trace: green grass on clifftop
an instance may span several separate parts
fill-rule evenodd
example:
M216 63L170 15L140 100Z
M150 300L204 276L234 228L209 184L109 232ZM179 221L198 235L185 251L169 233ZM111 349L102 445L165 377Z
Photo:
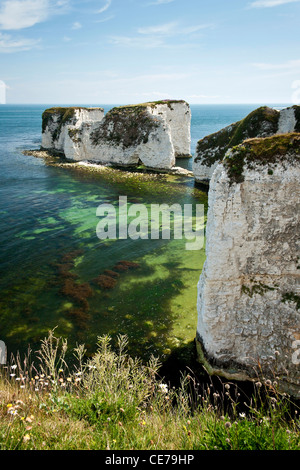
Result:
M278 390L279 380L274 376L273 380L258 379L252 396L245 398L235 384L220 382L218 389L211 383L199 384L197 376L192 372L182 375L179 386L173 388L159 376L159 365L153 357L145 366L139 360L128 356L126 351L127 339L120 336L117 350L112 350L109 337L99 337L97 353L86 361L84 346L79 346L73 351L74 359L72 367L66 362L67 341L55 337L52 331L42 342L40 350L35 357L29 355L22 361L18 355L0 373L0 450L224 450L300 450L300 423L297 405L286 395L282 395Z

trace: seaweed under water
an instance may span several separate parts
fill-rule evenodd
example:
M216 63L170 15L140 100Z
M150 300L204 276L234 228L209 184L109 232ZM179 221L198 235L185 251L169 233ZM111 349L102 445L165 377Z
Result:
M194 186L191 178L128 172L110 169L104 172L91 172L76 166L38 159L38 163L47 173L50 180L30 190L22 200L22 205L35 207L34 217L25 215L22 223L15 227L12 235L17 242L10 247L7 243L8 262L2 265L0 312L1 335L11 352L26 350L29 343L34 349L50 330L56 327L56 334L66 337L72 346L79 342L86 344L87 354L93 354L99 335L110 334L114 342L120 333L129 335L130 352L147 360L152 353L164 359L177 347L192 340L196 331L197 315L196 308L197 284L204 260L204 249L194 252L185 251L185 240L98 240L96 233L97 219L96 210L100 203L110 203L118 210L119 197L126 194L129 204L142 203L149 207L154 203L204 204L207 208L207 195ZM19 200L14 197L13 202L20 205Z

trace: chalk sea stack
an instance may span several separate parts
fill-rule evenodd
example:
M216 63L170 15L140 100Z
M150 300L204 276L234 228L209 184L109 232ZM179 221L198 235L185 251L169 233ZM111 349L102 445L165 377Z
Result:
M295 357L296 341L300 339L300 248L299 243L300 221L300 133L287 133L265 138L250 139L228 151L223 161L217 165L210 182L207 230L206 259L198 286L198 317L197 340L199 356L206 364L210 371L230 378L257 380L260 375L273 379L279 375L281 389L300 398L300 382L299 365Z
M170 169L175 166L176 157L186 157L190 156L191 139L190 135L191 115L190 107L185 101L171 100L167 100L133 105L116 107L112 109L104 116L104 110L100 108L81 108L77 107L63 108L49 108L43 113L42 136L42 148L63 154L68 160L96 162L105 165L114 165L124 167L135 167L141 164L149 168L158 169Z

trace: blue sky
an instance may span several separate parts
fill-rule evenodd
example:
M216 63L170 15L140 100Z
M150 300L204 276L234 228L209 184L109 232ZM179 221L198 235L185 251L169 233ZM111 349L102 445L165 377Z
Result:
M170 98L187 100L190 104L203 103L291 103L300 100L300 45L299 36L300 0L80 0L0 0L0 80L6 84L6 103L89 104L123 104Z

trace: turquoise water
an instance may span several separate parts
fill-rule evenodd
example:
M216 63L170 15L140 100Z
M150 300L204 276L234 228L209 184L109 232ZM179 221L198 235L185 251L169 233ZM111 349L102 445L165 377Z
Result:
M152 203L207 204L207 195L194 185L193 179L163 176L150 178L146 175L137 175L113 170L104 175L91 173L79 168L64 168L50 164L42 159L23 155L22 150L39 148L41 141L41 115L47 105L30 106L2 105L0 109L0 338L6 342L9 353L26 349L29 342L34 349L50 329L57 327L56 333L68 337L69 343L84 342L92 354L99 335L110 334L114 339L119 333L128 334L131 352L147 359L151 353L165 358L175 347L194 339L197 321L196 304L196 287L205 257L204 250L186 252L184 240L133 240L101 241L96 236L97 217L96 210L99 204L107 202L117 207L119 196L127 196L129 203L142 203L148 206ZM244 117L257 106L225 106L192 106L192 153L200 138ZM115 273L115 279L108 288L98 282L108 269ZM129 261L135 264L122 270L119 261ZM191 169L191 160L183 162ZM106 112L112 106L104 106Z

